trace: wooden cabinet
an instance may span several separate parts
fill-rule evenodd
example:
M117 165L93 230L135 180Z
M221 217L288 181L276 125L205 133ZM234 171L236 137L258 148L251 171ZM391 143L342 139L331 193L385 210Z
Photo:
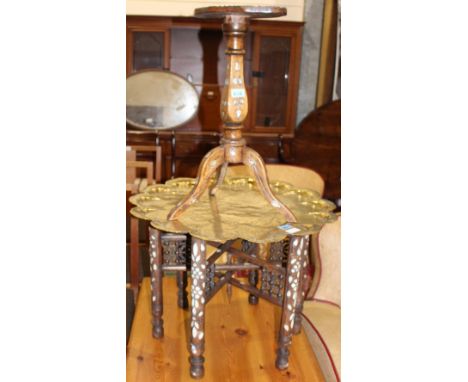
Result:
M179 17L127 16L127 75L139 70L153 68L169 70L182 76L192 82L200 95L200 104L197 116L190 122L176 131L219 132L221 124L220 111L220 92L224 83L226 63L224 51L225 47L221 27L221 21ZM295 127L301 50L302 29L303 23L274 21L252 20L246 42L245 78L249 99L249 114L245 124L244 133L272 133L293 136Z
M341 198L341 101L337 100L323 106L311 112L302 120L297 129L294 140L284 140L285 152L284 158L287 163L308 167L313 169L321 175L325 182L325 188L324 197L336 202Z

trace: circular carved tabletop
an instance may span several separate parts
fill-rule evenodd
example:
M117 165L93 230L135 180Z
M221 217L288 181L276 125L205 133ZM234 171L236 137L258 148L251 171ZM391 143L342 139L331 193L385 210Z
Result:
M287 14L286 8L273 6L212 6L210 7L199 8L195 9L195 17L207 19L212 18L224 18L227 16L241 16L253 18L272 18L284 16Z

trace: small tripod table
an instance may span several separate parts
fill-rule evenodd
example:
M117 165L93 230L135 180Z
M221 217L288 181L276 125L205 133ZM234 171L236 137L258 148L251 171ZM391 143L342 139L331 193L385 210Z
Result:
M295 188L287 183L273 182L270 186L276 197L292 211L298 220L294 224L284 224L284 216L262 196L253 178L244 177L224 179L223 183L217 183L218 191L214 196L207 191L200 196L199 200L176 221L167 220L167 213L190 192L196 182L196 179L182 178L147 187L143 193L132 196L129 200L136 206L130 211L135 217L151 221L150 233L150 261L152 294L153 336L160 339L164 336L163 321L163 303L162 278L165 271L191 272L191 293L190 373L193 378L201 378L204 374L205 318L205 305L225 284L229 290L233 286L249 292L249 303L254 304L261 298L280 306L282 310L279 332L276 365L278 369L288 368L289 349L293 335L300 332L302 305L308 283L309 236L320 231L323 225L336 219L333 213L334 204L321 198L316 191ZM175 234L176 240L186 234L187 239L183 245L172 245L169 233ZM249 272L248 283L244 283L235 277L235 272L244 270ZM181 282L178 301L184 301L185 284ZM208 259L207 246L217 247ZM218 263L226 252L227 262ZM238 239L243 239L242 246L237 245ZM264 250L270 244L270 251Z
M207 19L223 19L223 32L227 39L226 58L227 62L225 84L222 93L220 109L223 123L223 137L220 145L206 154L199 167L197 181L192 190L168 213L167 220L177 220L185 210L198 201L200 197L207 188L213 175L218 171L218 183L211 188L210 193L214 195L218 186L222 183L229 164L237 164L242 163L251 169L255 177L261 195L284 216L285 220L289 222L296 222L296 217L271 191L264 162L259 154L247 146L242 134L243 123L248 113L248 99L244 79L244 39L247 32L250 18L272 18L286 15L286 9L279 7L255 6L216 6L195 9L195 17Z

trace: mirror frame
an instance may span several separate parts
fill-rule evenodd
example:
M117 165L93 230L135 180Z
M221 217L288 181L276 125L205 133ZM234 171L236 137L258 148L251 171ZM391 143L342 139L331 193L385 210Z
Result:
M173 76L178 77L188 84L194 91L196 95L197 93L198 101L197 106L195 110L192 115L183 122L174 126L166 128L152 128L145 125L139 124L135 122L130 120L126 116L127 129L128 131L128 125L132 126L131 127L143 130L150 131L172 130L177 128L191 121L197 114L199 110L200 102L200 96L194 85L185 78L177 73L172 72L168 70L157 69L153 68L148 68L150 69L145 69L134 72L129 74L126 78L126 80L131 77L140 74L150 72L161 72L173 75Z

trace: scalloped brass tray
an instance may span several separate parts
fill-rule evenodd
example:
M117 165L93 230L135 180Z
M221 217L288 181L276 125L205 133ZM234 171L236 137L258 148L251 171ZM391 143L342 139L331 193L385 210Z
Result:
M195 183L195 179L189 178L179 178L168 181L164 184L149 185L142 193L130 197L130 202L136 206L131 211L132 215L138 218L151 221L152 226L163 231L175 233L187 233L204 240L220 242L239 238L258 243L276 242L285 238L289 232L279 227L286 223L281 213L267 202L259 192L253 179L248 177L225 178L224 183L218 189L216 196L210 197L206 191L197 203L188 208L178 220L168 222L167 217L170 210L191 190ZM322 199L317 192L307 189L298 189L285 182L273 181L270 185L274 194L283 203L293 212L297 219L297 223L292 223L288 226L296 231L295 235L306 235L317 233L325 223L334 221L336 217L333 211L336 207L332 202Z

